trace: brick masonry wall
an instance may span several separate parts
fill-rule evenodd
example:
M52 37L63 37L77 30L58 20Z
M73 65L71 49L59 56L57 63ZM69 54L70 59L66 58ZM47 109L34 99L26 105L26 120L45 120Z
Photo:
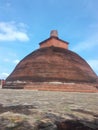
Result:
M87 63L80 57L75 53L67 49L63 49L58 47L50 47L46 48L42 48L38 50L33 52L25 57L16 67L9 77L5 80L8 81L14 81L21 80L19 81L44 82L51 82L55 81L62 82L75 82L73 83L82 82L88 82L92 83L96 82L97 77L93 71Z
M33 84L29 84L25 85L24 89L38 90L47 91L58 91L73 92L98 92L98 84L55 84L43 83L45 84L41 83L31 83Z
M52 46L57 47L68 49L68 44L63 42L56 39L53 39L53 38L49 40L40 45L40 48L48 47Z

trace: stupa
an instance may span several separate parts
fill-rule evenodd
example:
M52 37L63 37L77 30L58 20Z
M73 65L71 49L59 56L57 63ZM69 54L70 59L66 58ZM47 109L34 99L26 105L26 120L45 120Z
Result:
M89 91L94 92L92 91L97 91L97 89L96 85L92 87L88 87L93 85L90 85L92 84L96 84L98 80L98 77L89 65L84 59L74 52L68 49L69 42L61 40L58 36L58 32L56 30L52 30L54 31L51 31L50 36L49 38L39 43L40 47L40 48L32 52L21 60L10 75L7 77L5 86L3 87L6 88L22 88L26 89L26 88L30 89L43 90L53 90L77 91Z

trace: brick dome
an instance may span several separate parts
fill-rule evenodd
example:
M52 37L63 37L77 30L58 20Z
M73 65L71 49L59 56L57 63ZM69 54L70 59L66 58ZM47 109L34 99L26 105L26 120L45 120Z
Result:
M73 83L82 83L80 82L87 83L94 83L98 79L96 75L86 61L77 54L76 53L69 50L68 49L68 42L62 40L58 38L56 32L53 32L50 37L44 41L40 43L40 48L37 50L36 50L28 55L23 59L20 62L15 68L13 72L10 74L6 80L6 84L11 83L13 84L13 82L17 84L18 83L22 82L23 83L46 82L54 82Z
M12 73L7 79L7 81L10 80L8 81L20 80L24 81L41 82L50 82L54 81L65 82L95 82L96 78L97 78L96 75L84 59L82 58L77 54L69 50L61 48L55 47L49 47L45 48L42 48L37 50L33 52L27 56L17 65L15 69Z

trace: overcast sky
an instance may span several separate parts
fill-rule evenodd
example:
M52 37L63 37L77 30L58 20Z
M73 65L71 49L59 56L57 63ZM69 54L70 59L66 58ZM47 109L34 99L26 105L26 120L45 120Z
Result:
M77 53L87 61L93 69L98 76L98 0L0 0L0 79L6 78L13 70L19 61L34 50L39 48L39 43L44 40L48 38L51 30L58 30L60 40L61 39L69 42L69 49Z

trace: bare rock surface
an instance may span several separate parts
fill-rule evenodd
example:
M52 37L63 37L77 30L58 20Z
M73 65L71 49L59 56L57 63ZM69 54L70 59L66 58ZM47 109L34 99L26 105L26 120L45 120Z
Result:
M79 93L59 92L40 91L24 90L18 90L0 89L0 130L98 130L98 93Z

